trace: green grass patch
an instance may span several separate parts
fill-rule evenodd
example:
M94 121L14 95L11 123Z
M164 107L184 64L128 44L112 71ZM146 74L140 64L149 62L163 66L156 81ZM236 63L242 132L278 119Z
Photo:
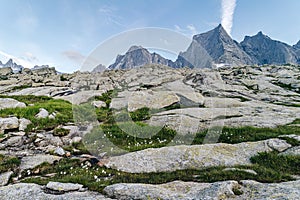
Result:
M222 132L219 137L218 142L223 143L228 143L232 144L244 142L251 142L264 140L272 138L276 138L281 135L288 135L293 134L300 135L300 127L294 126L279 126L275 128L262 128L246 126L247 127L223 127ZM206 136L208 131L206 130L204 131L196 134L196 136L192 144L203 144L204 139ZM294 142L290 138L288 141Z
M10 97L19 101L24 102L27 104L34 104L28 106L24 108L10 108L1 110L0 117L17 116L15 117L29 119L32 123L27 127L26 132L32 131L47 130L52 130L58 126L73 121L73 117L72 106L69 102L62 100L53 99L49 97L24 96L23 96L14 96ZM41 119L36 118L35 116L39 111L40 108L44 108L50 113L56 112L56 119L51 119L47 118Z
M278 172L283 173L288 173L298 175L300 175L300 156L290 155L280 155L279 156L277 152L272 152L268 153L264 152L263 153L259 153L258 155L251 158L251 162L267 168L272 169Z
M16 157L9 156L5 156L0 154L0 173L6 172L12 170L13 170L20 165L21 161Z
M53 132L53 135L56 136L62 137L68 135L70 132L70 130L62 128L55 128Z
M95 100L99 100L102 101L106 103L106 107L109 108L109 106L113 97L116 97L118 92L117 90L111 90L107 91L105 94L104 92L101 96L97 96L93 99Z
M72 143L72 144L68 146L64 146L63 149L67 151L71 152L72 155L90 154L89 150L86 147L82 142L75 142L77 143Z
M121 122L123 123L111 124L103 124L99 127L95 128L89 133L85 135L84 139L84 143L87 147L90 150L94 153L98 154L102 152L106 152L110 155L118 155L129 151L129 152L141 150L148 148L157 148L165 146L170 143L173 138L175 137L176 133L175 131L164 127L150 126L146 124L139 122Z

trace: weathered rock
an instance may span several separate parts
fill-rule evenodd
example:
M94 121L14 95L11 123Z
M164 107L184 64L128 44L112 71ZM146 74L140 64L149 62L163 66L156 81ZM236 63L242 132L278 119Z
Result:
M34 117L39 118L47 118L49 116L49 112L43 108L40 108L39 111L39 113Z
M14 117L9 117L11 118L0 118L0 131L3 130L17 129L19 126L19 122L18 118Z
M12 108L22 108L26 107L26 104L22 102L20 102L14 99L10 98L0 98L0 111L1 109Z
M32 169L41 164L44 162L49 162L47 163L51 164L56 161L58 161L62 158L61 157L50 155L36 155L32 156L29 156L23 157L21 161L20 168L21 171L29 169Z
M109 161L105 165L110 168L115 168L119 170L132 173L155 172L171 171L187 169L196 169L208 167L223 166L231 167L237 165L246 165L251 164L250 158L260 152L269 152L274 150L272 145L270 148L269 144L277 143L281 147L279 150L284 150L290 147L291 145L282 140L276 139L270 139L264 141L240 143L238 144L223 144L223 143L199 145L188 146L186 145L166 147L155 149L148 149L119 156L109 158Z
M46 188L51 190L63 192L68 192L81 190L83 189L83 185L80 184L68 183L53 182L49 182L46 186Z
M38 146L41 147L45 147L49 145L60 146L64 145L63 144L62 140L57 136L52 136L54 135L50 132L46 132L48 133L39 133L37 134L37 138L35 142L36 143L38 143Z
M12 67L2 67L4 68L0 67L0 75L2 76L6 76L12 74L13 72L11 68Z
M48 194L43 191L42 187L36 184L18 183L19 184L10 185L2 187L0 187L0 199L3 200L20 200L18 199L27 200L37 199L41 200L45 199L50 200L71 200L69 199L76 200L108 200L111 198L107 198L102 195L102 194L95 192L88 192L90 191L82 192L70 192L58 195L56 194Z
M22 119L19 119L19 129L20 131L24 131L27 127L29 125L32 123L30 120L24 118L20 118Z
M104 191L108 196L112 198L116 198L122 200L130 199L135 200L139 199L141 200L156 199L167 200L190 199L221 199L234 198L236 197L232 189L240 185L235 181L231 181L211 183L198 183L188 182L176 181L168 183L159 185L141 184L117 184L105 187Z
M292 155L299 156L300 154L300 146L295 146L297 147L293 147L279 154L280 155Z
M300 135L290 134L292 135L282 135L278 137L280 138L291 138L296 140L300 142Z
M248 180L241 181L241 183L244 193L241 198L244 199L262 200L269 199L274 199L278 200L283 199L288 199L295 200L299 198L300 194L300 182L299 180L295 181L279 183L270 183L272 184L265 183L261 183L254 181Z
M128 112L134 111L140 108L146 107L156 109L160 109L171 105L175 103L180 101L179 97L177 97L175 93L166 91L162 92L163 91L157 91L148 90L144 91L133 91L135 92L125 91L120 93L118 98L113 99L111 104L111 108L116 109L120 109L128 107Z
M14 172L10 171L8 172L7 172L0 174L0 187L3 186L7 185L11 176L13 173Z
M223 98L211 97L207 97L205 98L204 107L209 108L226 108L239 107L243 106L243 103L240 101L236 99L228 98Z
M103 190L109 197L124 200L128 199L137 200L159 199L164 200L190 199L213 200L226 199L247 200L284 199L290 199L297 200L300 194L300 181L295 181L279 183L261 183L254 181L244 180L240 184L236 181L229 181L210 183L199 183L176 181L164 184L157 185L145 184L124 184L124 183L108 186Z
M8 139L7 140L5 143L6 146L14 147L18 147L22 145L24 140L23 141L23 137L21 136L13 136L15 137L11 137Z

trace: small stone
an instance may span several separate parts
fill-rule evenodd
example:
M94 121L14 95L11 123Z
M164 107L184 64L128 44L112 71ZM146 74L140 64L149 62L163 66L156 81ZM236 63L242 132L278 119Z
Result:
M268 141L267 144L269 147L280 152L282 152L287 149L293 146L291 145L285 141L283 140L276 139L272 139Z
M54 112L49 115L49 119L55 119L56 115L56 113Z
M36 116L36 118L47 118L49 116L49 112L43 108L41 108L40 107L39 112Z
M7 172L0 174L0 186L4 186L8 184L10 178L13 173L14 172L10 171L8 172Z
M63 148L59 147L57 147L54 152L56 154L60 156L66 155L65 154L65 152Z
M32 123L30 120L24 118L20 118L22 119L19 119L19 129L20 131L24 131L27 127L28 125Z
M77 191L83 188L83 185L79 184L67 183L53 182L49 182L46 186L46 188L52 190L56 191L65 192Z
M71 141L71 143L78 143L82 141L82 138L80 137L74 137Z
M94 101L93 100L92 105L97 108L106 107L106 103L102 101Z
M249 173L255 175L257 175L257 171L256 173L255 171L250 169L246 169L232 168L226 168L222 170L225 171L239 171Z

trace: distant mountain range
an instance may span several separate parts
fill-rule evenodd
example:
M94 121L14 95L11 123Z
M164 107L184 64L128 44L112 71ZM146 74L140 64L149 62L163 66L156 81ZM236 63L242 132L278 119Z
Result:
M118 55L114 63L106 68L104 65L99 64L92 72L100 72L106 69L129 69L139 67L148 64L160 64L169 66L175 68L187 67L194 68L208 68L224 66L245 65L256 65L273 64L277 65L284 64L300 64L300 41L296 44L292 46L282 42L274 40L260 32L253 36L245 36L244 40L240 43L232 39L221 25L219 25L211 31L195 35L194 34L191 44L184 52L180 52L175 62L165 58L157 53L151 53L145 48L141 46L133 46L123 55ZM11 58L4 65L0 60L0 67L11 67L14 73L22 71L24 67L15 63ZM50 67L47 65L43 65L41 66L36 66L31 70Z
M133 46L123 55L118 55L114 63L107 68L112 69L128 69L138 67L147 64L161 64L176 68L187 66L193 68L217 67L220 66L246 65L283 64L300 64L300 41L293 46L287 44L279 41L274 40L260 32L256 35L252 36L246 36L242 42L240 43L232 39L221 25L219 25L214 29L205 33L200 34L193 36L192 42L186 51L180 52L176 61L169 60L156 53L151 53L146 49L140 46Z
M14 73L18 73L20 72L25 68L21 65L19 65L12 60L13 59L9 59L4 65L0 60L0 68L11 68L13 72ZM32 68L30 69L32 70L36 70L44 68L49 68L49 66L47 65L43 65L39 66L37 65Z
M10 67L13 71L15 73L17 73L23 70L24 67L21 65L19 65L12 61L14 60L10 59L6 62L8 63L3 64L0 60L0 68L4 68L8 67L6 68Z

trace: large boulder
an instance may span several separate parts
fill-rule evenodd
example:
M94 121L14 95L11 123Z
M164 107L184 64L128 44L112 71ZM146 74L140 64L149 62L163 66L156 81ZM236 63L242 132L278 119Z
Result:
M132 200L138 200L159 199L164 200L193 199L197 199L201 200L210 199L221 199L238 197L233 192L234 188L239 186L238 182L234 181L219 182L213 183L199 183L189 182L176 181L168 183L158 185L144 184L117 184L106 187L104 191L109 197L118 199L123 200L131 199Z
M35 155L31 156L23 157L21 161L20 170L23 171L28 169L32 169L41 164L45 162L51 164L56 161L58 161L62 158L61 157L50 155Z
M237 165L246 165L251 164L250 159L253 156L261 152L284 151L292 146L285 141L277 139L271 139L267 140L254 142L248 142L236 144L226 144L222 143L186 146L188 145L173 146L154 149L150 149L134 152L119 156L111 157L105 165L110 168L115 168L119 170L131 173L141 173L160 172L190 169L195 169L219 166L225 166L229 167Z
M185 199L192 200L190 199L213 200L221 199L250 200L259 200L272 199L276 200L285 199L289 199L294 200L299 199L300 191L300 181L295 181L279 183L261 183L249 180L245 180L240 183L236 181L227 181L211 183L200 183L176 181L164 184L157 185L147 184L128 184L124 183L107 186L104 190L108 197L124 200L130 199L133 200L144 200L153 199L170 200Z
M7 118L0 118L0 132L4 130L16 129L19 128L19 119L16 117L11 117Z
M5 76L9 75L13 73L13 69L12 71L11 67L7 67L1 68L0 66L0 76Z

